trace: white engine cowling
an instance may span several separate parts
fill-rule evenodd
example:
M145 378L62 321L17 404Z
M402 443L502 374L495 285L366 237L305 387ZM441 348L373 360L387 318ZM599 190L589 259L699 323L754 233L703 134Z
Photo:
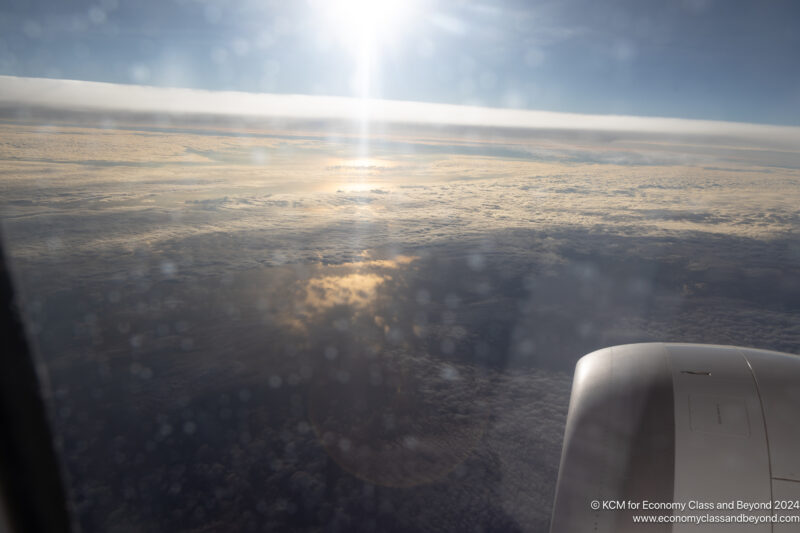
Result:
M630 531L669 532L707 531L711 523L696 520L724 520L724 531L771 532L800 531L800 523L778 523L763 516L800 514L790 503L800 499L800 357L776 352L716 345L650 343L609 347L584 356L576 366L550 533L572 533L577 532L618 533ZM661 523L637 523L641 516L664 516ZM775 509L777 501L786 503L786 509Z

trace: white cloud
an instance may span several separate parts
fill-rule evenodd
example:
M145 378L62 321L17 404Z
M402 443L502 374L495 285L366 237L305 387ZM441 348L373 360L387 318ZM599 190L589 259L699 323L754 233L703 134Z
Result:
M526 131L560 131L573 138L578 133L614 135L614 140L644 141L648 138L663 138L683 139L694 144L748 146L754 149L784 151L797 155L797 148L800 144L800 127L777 126L675 118L595 115L415 102L323 96L268 94L125 85L84 81L0 76L0 106L21 107L45 107L60 110L211 115L247 119L282 119L358 121L365 118L376 123L411 124L421 125L510 129L522 133Z

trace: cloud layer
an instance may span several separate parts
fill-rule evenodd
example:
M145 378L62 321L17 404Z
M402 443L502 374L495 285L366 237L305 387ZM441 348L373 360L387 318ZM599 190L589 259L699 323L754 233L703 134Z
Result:
M714 121L632 116L594 115L384 100L298 95L264 94L139 86L68 80L0 76L0 106L16 109L37 108L108 113L215 116L272 122L284 120L367 122L378 124L413 124L426 126L488 128L511 131L516 134L527 131L560 132L574 139L583 135L619 138L641 142L650 139L674 141L678 139L697 145L733 146L793 153L797 164L796 146L800 143L800 128Z
M0 123L0 206L3 234L32 334L51 381L50 400L76 518L87 531L127 527L134 530L472 530L545 531L549 520L572 370L577 357L605 345L654 340L738 344L795 352L800 350L798 206L800 176L793 165L792 130L731 125L734 134L681 122L681 143L658 132L610 130L615 118L567 131L560 126L508 128L509 114L458 115L448 126L372 123L369 133L325 115L310 121L223 119L187 114L195 106L216 106L222 97L176 92L186 107L178 114L161 115L161 90L92 85L5 79L15 99L43 103L48 86L69 112L29 109ZM153 115L132 116L108 111L126 94ZM90 97L102 108L80 113L76 101ZM713 143L696 145L701 130Z

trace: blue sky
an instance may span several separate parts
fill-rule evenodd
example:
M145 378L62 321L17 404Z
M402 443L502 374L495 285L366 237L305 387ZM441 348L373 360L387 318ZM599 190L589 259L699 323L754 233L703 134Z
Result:
M228 2L190 0L65 2L6 0L0 7L0 74L238 91L357 96L366 93L379 98L601 114L643 115L800 125L800 70L798 66L800 3L789 1L757 2L697 0L666 2L617 0L602 2L582 0L484 2L415 0L410 10L394 12L376 28L372 41L368 92L357 82L360 58L352 21L321 0L278 2L247 0Z

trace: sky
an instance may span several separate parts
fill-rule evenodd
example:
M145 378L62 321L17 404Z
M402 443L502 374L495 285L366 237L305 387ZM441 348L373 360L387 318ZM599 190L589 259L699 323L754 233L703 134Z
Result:
M800 36L796 30L800 7L793 1L756 2L708 0L687 0L672 2L614 0L600 3L587 0L550 1L454 2L427 0L370 2L347 0L337 3L313 0L293 2L242 0L233 3L208 0L62 2L9 0L0 9L0 74L234 91L343 96L582 113L674 117L791 125L800 125L800 71L796 67Z

